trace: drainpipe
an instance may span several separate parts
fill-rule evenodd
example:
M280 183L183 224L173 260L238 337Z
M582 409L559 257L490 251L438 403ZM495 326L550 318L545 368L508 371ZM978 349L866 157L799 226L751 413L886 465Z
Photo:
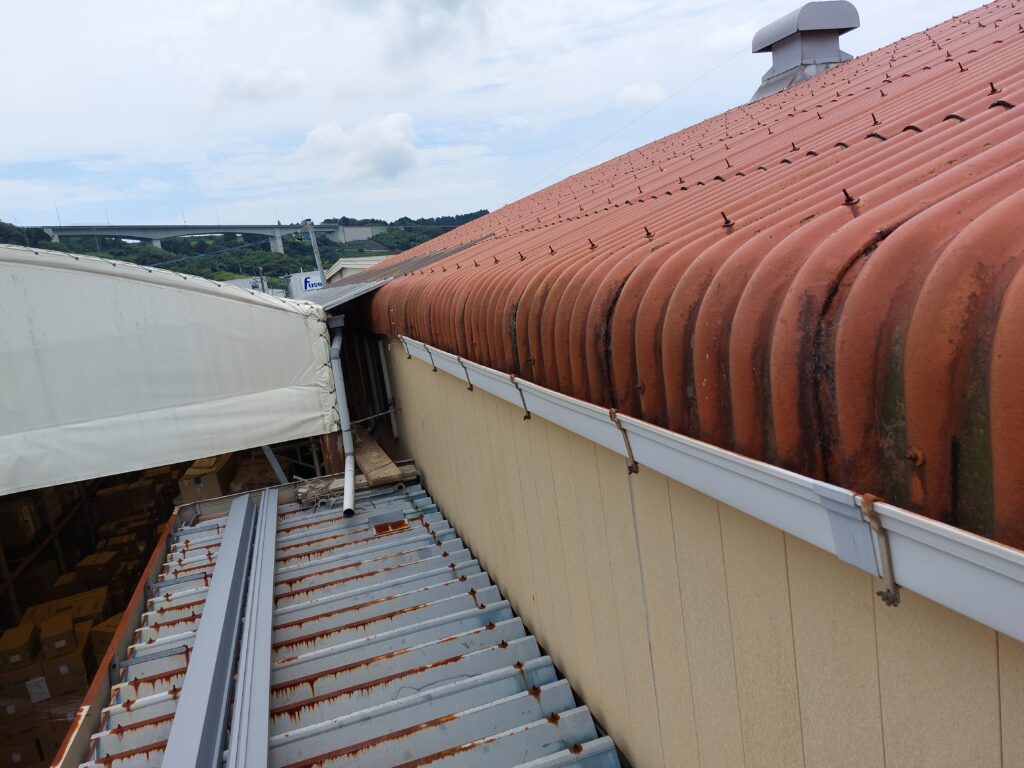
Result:
M340 353L342 341L341 330L335 333L332 341L330 355L341 427L345 466L343 496L343 508L345 516L350 516L354 514L354 478L355 470L354 448L351 428L351 424L343 375L341 366Z

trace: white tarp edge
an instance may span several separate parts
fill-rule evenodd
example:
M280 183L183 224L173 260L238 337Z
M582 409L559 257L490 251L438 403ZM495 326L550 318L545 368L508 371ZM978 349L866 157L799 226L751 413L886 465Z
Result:
M93 478L330 432L338 429L324 311L306 302L289 301L191 276L90 257L0 245L0 494Z

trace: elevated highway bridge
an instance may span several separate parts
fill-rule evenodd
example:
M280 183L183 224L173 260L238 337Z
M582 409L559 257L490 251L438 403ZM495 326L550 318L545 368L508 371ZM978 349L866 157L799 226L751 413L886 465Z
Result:
M53 242L59 242L61 237L110 237L146 241L156 247L162 247L162 241L169 238L218 234L252 234L268 237L272 252L284 253L282 237L299 231L301 227L297 224L189 225L157 224L153 225L87 225L47 226L41 227ZM348 226L329 223L315 226L315 231L333 242L342 243L365 241L386 230L387 226Z

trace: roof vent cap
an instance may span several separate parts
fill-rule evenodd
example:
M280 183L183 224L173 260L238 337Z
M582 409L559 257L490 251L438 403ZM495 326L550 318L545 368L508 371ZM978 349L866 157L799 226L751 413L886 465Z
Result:
M763 76L762 83L750 101L756 100L783 90L852 58L839 48L839 36L860 26L859 14L854 6L846 0L824 0L808 3L762 28L753 36L752 49L753 53L772 52L773 65Z

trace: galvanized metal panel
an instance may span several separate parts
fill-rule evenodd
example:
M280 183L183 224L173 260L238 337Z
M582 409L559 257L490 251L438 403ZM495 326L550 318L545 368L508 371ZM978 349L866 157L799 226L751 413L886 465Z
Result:
M265 492L257 516L248 496L238 498L227 516L220 512L180 528L171 543L158 588L141 615L135 638L92 743L91 765L144 766L179 764L180 733L199 734L200 721L227 743L222 757L228 765L397 765L420 758L439 765L517 765L540 759L558 765L618 766L617 754L609 739L599 736L588 709L579 706L568 685L420 486L397 487L357 494L355 517L345 519L334 499L279 504L276 493ZM210 669L211 647L232 642L239 645L238 661ZM235 590L225 590L222 574L231 571ZM228 695L234 695L229 730L226 721ZM202 747L193 735L192 754ZM241 551L246 532L252 545Z

